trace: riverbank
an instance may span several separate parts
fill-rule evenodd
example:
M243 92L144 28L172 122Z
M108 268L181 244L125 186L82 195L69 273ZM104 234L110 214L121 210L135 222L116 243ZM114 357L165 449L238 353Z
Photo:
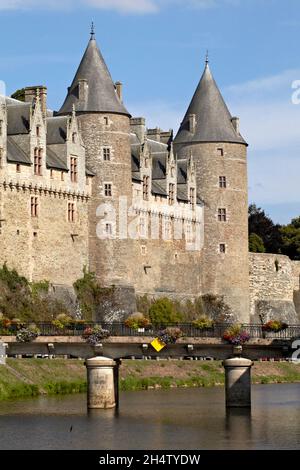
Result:
M0 400L35 396L43 394L53 395L58 394L80 393L86 391L86 370L83 361L75 359L68 360L62 359L8 359L6 365L0 365ZM120 391L129 391L144 390L156 388L191 387L208 387L224 385L224 372L221 361L185 361L175 360L147 361L139 360L133 361L124 359L120 372ZM252 382L256 384L279 383L289 383L300 382L300 365L286 362L255 362L252 371Z

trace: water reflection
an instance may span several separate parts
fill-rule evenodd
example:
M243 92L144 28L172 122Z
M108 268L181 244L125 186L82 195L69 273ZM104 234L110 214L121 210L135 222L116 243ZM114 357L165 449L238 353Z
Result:
M226 411L225 424L225 428L230 440L235 442L235 446L239 442L239 449L248 449L252 440L252 412L251 408L228 408Z
M191 389L122 393L120 397L120 410L112 409L87 411L85 395L62 397L41 397L37 399L0 403L0 449L164 449L298 449L300 440L300 384L253 386L253 410L234 408L225 411L224 388L200 389Z

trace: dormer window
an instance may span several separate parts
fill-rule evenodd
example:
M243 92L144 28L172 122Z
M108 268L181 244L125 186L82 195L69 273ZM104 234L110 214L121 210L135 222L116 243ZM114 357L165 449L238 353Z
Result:
M76 143L77 139L77 134L78 133L74 132L72 134L72 143Z
M169 205L173 205L174 203L174 197L175 189L175 185L171 183L170 185L169 183Z
M43 150L41 149L35 148L34 151L34 174L40 176L42 175L42 160Z
M143 200L148 200L149 192L149 180L150 180L149 176L144 176L143 179Z
M190 188L190 203L194 209L195 201L195 188Z
M71 182L75 182L76 184L78 177L77 159L78 158L72 157L70 159L70 174Z

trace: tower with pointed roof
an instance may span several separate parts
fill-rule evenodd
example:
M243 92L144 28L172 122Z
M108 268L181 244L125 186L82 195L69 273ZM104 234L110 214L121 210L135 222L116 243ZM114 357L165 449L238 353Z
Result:
M201 294L211 294L223 296L226 303L237 320L249 322L249 285L248 250L248 232L247 167L247 144L239 132L239 119L232 117L213 77L206 57L205 69L175 138L174 143L175 152L179 160L192 154L195 167L198 194L204 202L204 238L201 287Z
M93 25L89 42L63 104L58 114L63 115L70 114L74 108L80 124L82 138L86 149L87 164L95 175L89 212L89 250L90 268L97 276L104 285L126 285L126 256L128 256L128 248L125 241L116 233L120 211L120 195L130 207L132 196L131 153L130 148L130 114L122 103L121 94L121 83L114 84L112 78L97 44Z

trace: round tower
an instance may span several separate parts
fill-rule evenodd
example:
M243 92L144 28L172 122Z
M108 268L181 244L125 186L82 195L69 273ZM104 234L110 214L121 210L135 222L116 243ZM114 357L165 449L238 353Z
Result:
M222 295L225 302L230 308L232 316L240 322L249 322L249 275L248 252L248 202L247 179L247 144L239 132L238 119L231 116L209 68L207 59L205 69L173 144L178 158L186 158L189 154L193 155L196 170L197 190L200 197L204 202L204 238L201 294Z
M109 71L95 40L94 30L92 28L91 37L87 47L64 102L58 114L70 114L74 108L79 121L81 134L86 150L86 159L88 168L95 174L92 184L92 195L89 207L89 248L90 270L95 272L102 285L124 285L126 278L126 259L128 255L121 231L126 232L126 226L120 229L119 218L120 200L124 207L123 216L126 211L126 204L130 208L132 196L131 165L130 134L130 115L124 106L121 99L121 84L114 84Z

